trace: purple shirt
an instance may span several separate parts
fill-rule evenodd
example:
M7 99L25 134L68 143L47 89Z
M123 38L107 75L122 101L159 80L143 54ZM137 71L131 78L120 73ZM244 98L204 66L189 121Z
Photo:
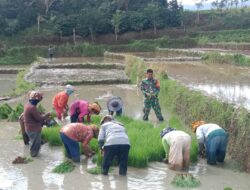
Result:
M77 100L73 102L70 106L70 116L72 116L76 111L76 109L79 109L80 113L78 117L79 122L82 122L82 120L85 115L89 115L90 114L88 110L88 107L89 103L87 101L83 100Z

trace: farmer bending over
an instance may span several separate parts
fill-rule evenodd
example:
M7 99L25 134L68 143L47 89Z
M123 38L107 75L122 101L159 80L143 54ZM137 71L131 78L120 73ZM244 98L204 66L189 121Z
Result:
M204 121L200 121L192 123L192 129L196 134L197 139L199 144L199 155L201 152L201 148L204 143L206 150L207 163L213 165L217 163L215 162L223 162L225 158L228 139L228 135L223 128L222 128L216 124L209 123L207 124L206 125Z
M87 116L87 121L90 122L91 122L91 115L94 114L99 115L101 109L100 105L96 102L94 103L90 103L85 100L75 100L70 106L70 113L71 123L79 122L80 123L84 121L84 116L88 115Z
M75 162L80 162L80 153L79 142L81 142L83 147L84 154L88 157L90 157L96 153L92 151L91 150L88 144L92 138L97 138L98 136L99 129L94 125L87 126L81 123L71 123L62 127L60 131L60 136L66 150L66 157L73 160Z
M177 130L174 128L168 127L164 129L163 129L161 133L162 142L166 155L165 160L164 158L165 163L169 163L169 168L175 170L181 170L188 169L190 160L190 154L191 136L186 133L182 131Z
M103 153L102 172L103 175L108 175L109 168L112 163L113 158L117 155L119 166L119 174L122 175L126 175L127 171L128 156L130 147L129 139L125 129L123 126L123 124L117 121L113 120L113 118L110 114L101 119L101 127L100 132L98 137L98 141L99 147Z

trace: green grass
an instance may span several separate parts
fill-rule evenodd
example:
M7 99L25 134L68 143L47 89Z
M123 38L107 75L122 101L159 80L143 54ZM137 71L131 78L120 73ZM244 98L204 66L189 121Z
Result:
M55 167L52 171L55 173L68 173L73 171L75 167L75 166L72 162L67 160L68 161L65 161Z
M205 55L203 55L203 59L204 59L206 63L214 63L227 64L231 64L241 66L250 66L250 58L241 54L237 54L231 55L230 54L222 55L219 53L215 52L211 52L209 53L205 53Z
M28 71L20 71L17 76L16 83L16 85L14 91L11 95L14 96L20 95L33 89L37 86L36 85L32 83L30 83L25 80L25 76L27 72Z

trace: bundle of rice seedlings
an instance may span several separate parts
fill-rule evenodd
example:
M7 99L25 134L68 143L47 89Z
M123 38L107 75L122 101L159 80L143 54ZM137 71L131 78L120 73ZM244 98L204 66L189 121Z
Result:
M75 167L75 166L71 161L67 160L63 162L55 167L52 171L55 173L68 173L73 171Z
M24 108L23 104L20 103L16 106L15 111L18 116L19 116L23 113L24 109Z
M101 174L101 167L99 166L98 166L91 168L87 169L87 171L88 173L96 175Z
M176 174L176 175L171 183L172 184L178 187L192 188L197 187L200 185L200 181L193 176L192 174L184 173L179 173L181 174Z
M5 103L1 105L0 106L0 119L7 119L9 115L13 111L11 107L6 103Z
M224 190L234 190L230 187L225 187Z
M19 115L16 111L12 111L9 115L8 117L8 121L15 122L13 121L18 121Z
M12 162L14 164L26 164L33 161L34 160L30 157L23 157L19 156L15 158Z

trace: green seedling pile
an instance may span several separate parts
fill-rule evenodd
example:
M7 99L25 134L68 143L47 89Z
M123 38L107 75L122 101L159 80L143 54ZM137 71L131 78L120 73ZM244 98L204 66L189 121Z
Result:
M68 161L65 161L55 167L53 170L54 173L68 173L73 171L75 167L75 166L72 162L67 160Z
M4 104L0 104L0 120L3 119L7 119L9 121L13 122L18 121L18 120L20 116L23 112L24 110L24 106L21 104L19 104L15 107L11 107L9 104L5 103ZM39 103L38 110L41 113L45 113L45 108L40 104Z
M191 174L186 173L182 173L180 174L176 174L176 175L171 183L174 185L178 187L187 188L191 188L198 187L200 185L200 181L197 179Z
M96 175L101 174L101 167L100 166L96 166L96 167L88 169L87 170L88 173Z

